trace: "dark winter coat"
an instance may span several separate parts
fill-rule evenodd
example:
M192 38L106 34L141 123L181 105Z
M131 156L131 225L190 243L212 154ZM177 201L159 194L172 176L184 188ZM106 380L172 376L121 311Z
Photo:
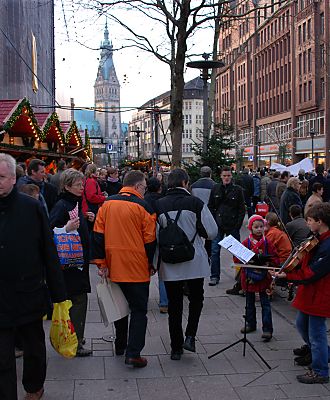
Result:
M156 204L157 200L158 200L164 196L160 193L154 192L147 192L144 197L145 202L149 205L152 211L152 212L156 212Z
M291 305L305 314L330 318L330 231L328 231L319 236L320 243L309 253L304 257L301 268L287 274L287 279L299 285L295 299Z
M294 246L298 246L311 235L311 233L307 225L306 220L302 217L296 217L291 221L286 224L286 229L290 237L294 244Z
M106 189L105 189L108 194L108 196L111 196L119 193L119 192L122 188L123 187L122 183L118 180L117 182L112 182L108 180L107 179L106 185Z
M73 268L68 270L64 270L63 275L65 280L68 296L86 293L91 291L89 275L89 258L90 246L88 229L86 220L81 210L81 197L78 197L68 192L66 192L61 195L61 199L57 202L50 215L50 220L51 228L57 227L60 228L66 225L69 220L69 211L73 211L78 201L79 207L79 215L80 225L78 229L78 232L80 236L83 249L84 261L83 269Z
M210 178L208 177L203 177L205 178L201 178L192 184L191 189L193 196L200 198L203 202L203 203L207 205L209 203L209 199L211 194L211 192L216 183Z
M293 205L299 205L302 209L302 203L301 199L299 195L293 188L289 187L284 191L284 192L281 198L280 203L280 214L283 224L287 224L291 219L289 215L289 210L292 204Z
M252 176L247 173L244 173L243 171L243 173L239 175L236 181L236 184L242 187L243 189L245 199L251 199L251 198L254 194L254 180Z
M322 184L324 189L322 197L324 202L325 202L329 201L330 197L330 180L326 179L323 175L324 174L317 174L317 175L313 177L309 180L308 193L310 196L312 193L312 188L314 183L320 183Z
M51 231L47 217L42 207L38 201L27 195L20 193L14 188L8 196L0 199L0 328L6 328L18 326L41 319L47 311L47 293L45 285L46 280L53 302L60 302L66 299L65 285Z
M209 207L218 225L218 227L226 233L229 233L236 229L240 229L244 220L245 212L245 206L243 192L241 187L232 183L225 186L221 183L215 185L211 193L209 203Z
M273 204L273 207L277 210L275 211L279 211L279 200L276 194L277 185L279 184L279 180L280 179L276 178L272 180L267 187L267 195Z

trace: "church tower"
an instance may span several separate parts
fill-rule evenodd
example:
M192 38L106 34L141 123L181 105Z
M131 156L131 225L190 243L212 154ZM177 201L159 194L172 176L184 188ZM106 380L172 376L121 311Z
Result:
M101 56L99 64L97 76L94 87L95 108L103 111L95 111L95 119L99 122L100 126L101 136L105 138L105 142L110 144L110 150L119 152L118 151L121 144L121 126L120 103L120 85L116 73L113 61L113 48L112 43L109 39L109 34L108 27L106 22L104 33L104 39L101 43Z

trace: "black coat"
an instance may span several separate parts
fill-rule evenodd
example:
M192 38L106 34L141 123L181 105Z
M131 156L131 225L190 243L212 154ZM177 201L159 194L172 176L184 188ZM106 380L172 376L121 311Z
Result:
M60 302L66 299L65 285L52 235L46 215L42 207L38 201L24 194L19 193L15 187L8 196L0 199L0 328L7 328L22 325L40 319L47 311L47 293L45 285L46 280L53 302Z
M212 213L215 218L219 228L228 234L234 230L241 228L245 214L245 206L243 193L243 189L239 186L231 183L225 186L221 183L215 185L211 193L209 203L209 207Z
M293 188L289 187L283 192L283 193L281 197L280 204L280 216L284 224L287 224L291 219L289 215L289 210L292 204L293 205L298 205L302 208L303 208L301 199L299 195Z
M156 201L163 197L164 196L160 193L154 192L146 192L145 196L144 197L145 202L147 202L151 208L153 212L156 212Z
M106 185L106 191L108 194L108 196L111 196L119 193L123 186L121 182L120 181L114 182L110 182L112 181L107 180Z
M50 220L51 228L57 227L60 228L64 226L69 220L69 211L72 211L76 207L77 201L79 204L79 211L80 227L77 229L80 236L83 249L84 259L84 264L82 269L74 268L63 271L67 292L69 296L79 294L88 293L91 291L89 275L89 255L90 249L89 234L86 220L81 210L81 202L82 198L74 195L68 192L62 194L60 199L53 208L50 214Z

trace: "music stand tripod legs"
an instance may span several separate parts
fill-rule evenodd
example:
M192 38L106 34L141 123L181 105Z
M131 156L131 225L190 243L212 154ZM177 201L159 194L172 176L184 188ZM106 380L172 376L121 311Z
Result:
M272 369L270 365L268 363L257 350L253 344L247 339L247 335L246 331L247 325L247 295L245 298L245 314L243 315L244 319L244 333L242 338L223 348L213 354L207 357L210 359L218 355L235 346L240 343L243 343L243 357L245 357L246 353L246 345L247 343L250 347L260 359L270 370ZM247 284L246 286L248 292L248 280L246 280Z

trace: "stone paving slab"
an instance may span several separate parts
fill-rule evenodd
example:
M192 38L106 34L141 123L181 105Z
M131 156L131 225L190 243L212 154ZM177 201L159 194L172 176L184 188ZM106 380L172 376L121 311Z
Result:
M75 384L74 400L120 400L139 400L140 398L138 391L137 383L135 379L109 379L105 380L77 380Z
M170 378L160 378L156 380L152 379L137 379L137 382L139 394L141 400L157 399L161 398L163 400L174 400L172 399L188 400L190 399L183 381L180 377L174 377Z

